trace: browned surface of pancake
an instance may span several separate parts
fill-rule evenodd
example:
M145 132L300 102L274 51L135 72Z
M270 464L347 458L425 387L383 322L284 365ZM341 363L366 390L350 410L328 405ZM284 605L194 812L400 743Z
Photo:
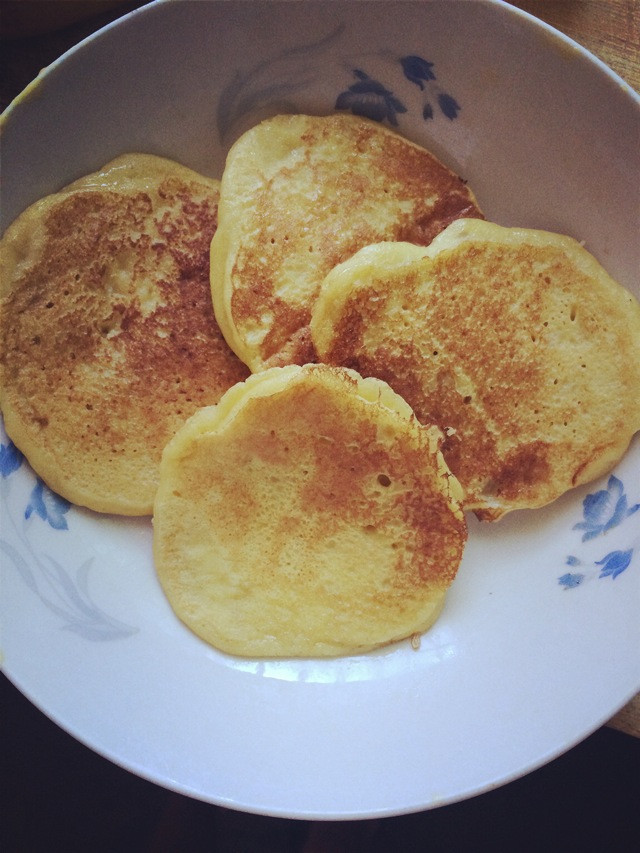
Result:
M225 651L248 656L320 656L360 652L427 629L439 615L446 592L457 572L466 538L466 523L459 504L460 490L438 451L439 431L419 425L407 405L380 381L322 364L269 369L230 390L216 407L201 410L190 419L165 449L154 513L154 555L159 578L176 613L203 638Z
M542 232L503 228L480 220L456 221L425 250L404 244L382 244L368 248L328 276L311 326L320 359L384 379L410 404L421 422L437 424L446 433L442 454L466 491L465 507L486 519L496 519L509 510L544 505L573 487L607 472L622 457L635 431L640 429L640 305L575 240Z
M221 183L220 229L213 245L214 305L220 325L234 351L255 371L269 364L303 363L314 359L307 323L321 282L330 269L365 245L383 240L397 240L426 245L455 218L483 216L467 184L427 151L375 122L349 115L338 114L324 117L280 116L266 121L246 133L231 149Z
M217 221L218 184L168 161L145 155L125 155L95 174L32 206L8 229L3 239L2 302L1 401L7 432L49 486L72 501L102 511L137 515L151 513L162 449L183 421L200 406L215 403L228 387L246 376L247 371L227 346L212 313L209 279L209 246Z

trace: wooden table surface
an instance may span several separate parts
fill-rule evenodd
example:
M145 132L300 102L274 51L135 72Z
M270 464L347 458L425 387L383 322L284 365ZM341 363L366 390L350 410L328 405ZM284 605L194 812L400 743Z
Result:
M640 0L515 0L511 4L534 15L572 38L590 51L622 77L636 92L640 92Z
M110 20L143 3L124 0L94 0L87 2L76 0L54 4L47 0L22 0L15 2L5 0L2 4L2 54L0 58L0 110L4 108L39 71L72 45ZM636 92L640 92L640 0L519 0L511 4L534 15L564 33L589 50L622 77ZM608 725L640 738L640 693L614 717Z

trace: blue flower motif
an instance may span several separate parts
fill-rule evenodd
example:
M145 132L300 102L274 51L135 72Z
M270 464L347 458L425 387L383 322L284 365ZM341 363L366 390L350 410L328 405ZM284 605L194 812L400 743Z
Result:
M577 587L581 583L584 578L584 575L579 573L567 573L557 579L560 585L562 585L565 589L569 589Z
M443 93L437 95L438 104L444 115L451 120L455 119L461 108L454 98L450 95Z
M359 82L353 84L345 91L340 94L336 101L336 109L350 110L353 114L365 117L380 122L386 120L393 125L397 125L397 113L403 113L407 111L403 103L395 97L393 93L376 80L372 78L363 71L355 68L353 72Z
M18 469L21 465L24 459L23 455L11 440L7 445L0 444L0 473L4 479Z
M583 501L583 521L576 524L573 529L584 530L582 541L587 541L606 532L619 524L626 518L640 509L640 504L629 507L622 482L615 475L611 475L607 484L607 488L587 495Z
M581 564L581 560L577 557L573 555L568 555L566 561L566 565L573 566L579 565Z
M103 641L124 638L134 634L139 630L108 615L97 606L90 597L88 589L88 576L93 560L89 559L78 569L74 580L61 564L48 554L42 559L32 549L27 541L22 540L27 553L16 548L0 538L0 552L10 560L26 585L41 601L49 610L63 620L64 629L73 631L91 641ZM55 594L50 597L52 590Z
M433 63L429 62L421 57L416 55L411 55L400 58L400 62L407 79L419 86L422 91L425 87L423 81L436 80L435 75L432 70Z
M630 564L633 552L633 548L626 551L617 551L611 552L605 556L602 560L596 561L596 565L603 566L599 578L610 577L614 579L626 569Z
M68 529L67 521L64 517L72 504L55 493L39 479L31 492L30 501L25 510L25 518L29 519L34 512L43 520L49 523L52 528L58 530Z

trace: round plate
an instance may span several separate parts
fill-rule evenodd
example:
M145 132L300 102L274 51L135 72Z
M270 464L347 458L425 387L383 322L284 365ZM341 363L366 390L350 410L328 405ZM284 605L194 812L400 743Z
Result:
M227 657L197 639L173 615L156 580L151 555L151 521L94 515L51 494L2 432L0 453L2 662L5 674L43 711L82 742L133 772L172 789L221 805L273 815L318 818L353 818L404 813L452 802L507 782L565 751L604 722L640 688L640 436L611 474L537 511L513 513L494 525L470 520L468 548L441 617L415 650L407 641L370 654L333 660L260 661ZM488 218L503 223L563 231L581 239L615 278L638 294L637 188L640 101L622 81L577 45L503 3L156 3L130 14L82 43L49 68L5 113L3 131L3 228L31 202L129 150L166 155L212 176L220 176L230 142L259 119L283 111L325 113L338 108L366 114L425 144L470 182Z

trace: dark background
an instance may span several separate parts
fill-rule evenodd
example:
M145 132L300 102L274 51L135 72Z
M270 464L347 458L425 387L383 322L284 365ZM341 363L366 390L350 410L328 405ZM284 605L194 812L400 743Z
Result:
M463 802L412 815L371 820L333 823L288 820L235 812L178 795L132 775L92 752L69 736L31 705L3 676L0 682L0 847L7 853L47 853L58 850L67 853L201 853L425 853L481 853L499 851L554 853L625 853L640 850L640 740L605 726L560 758L519 780Z
M238 853L382 853L511 851L515 853L569 851L619 853L640 850L640 739L605 726L569 752L522 779L467 801L416 814L366 821L326 822L296 821L241 813L207 804L173 793L139 778L109 762L74 740L32 705L4 677L0 675L0 848L6 853L50 851L124 853L128 851ZM0 110L46 66L72 45L111 20L143 2L56 2L0 1ZM534 12L561 6L580 9L581 3L519 3Z

